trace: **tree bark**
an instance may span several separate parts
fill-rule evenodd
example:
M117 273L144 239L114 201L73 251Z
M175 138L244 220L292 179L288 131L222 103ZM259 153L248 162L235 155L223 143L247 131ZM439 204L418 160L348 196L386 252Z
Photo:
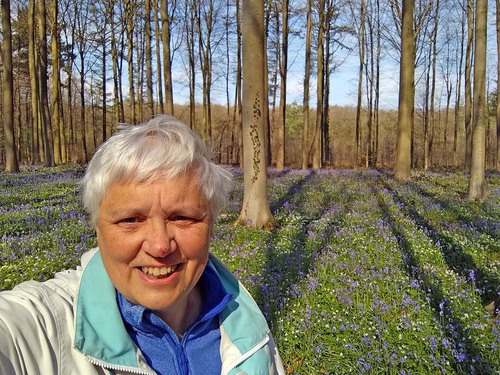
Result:
M19 166L16 151L16 143L14 129L14 82L13 73L12 50L12 42L10 0L1 0L2 36L3 36L2 45L3 81L2 104L3 102L2 116L4 132L5 152L5 172L19 172Z
M322 152L321 148L322 144L322 132L323 118L324 82L325 73L324 69L325 63L324 49L325 27L325 0L320 0L318 3L319 21L317 47L317 98L316 119L313 143L313 148L312 169L318 169L322 167Z
M160 46L161 42L161 32L159 23L158 12L159 14L158 0L153 0L153 9L155 28L155 41L156 57L157 77L158 83L157 81L158 101L158 109L159 113L164 113L163 87L162 82L162 71L161 50Z
M286 118L286 105L288 58L288 47L289 27L288 23L289 11L289 0L282 0L282 42L281 47L282 51L281 55L280 78L280 100L279 107L278 126L277 149L276 169L280 171L284 169L285 163L285 153L286 149L285 140Z
M171 28L171 21L169 13L169 0L161 0L161 7L160 11L161 17L161 33L163 56L163 75L164 87L165 107L165 111L170 114L174 115L173 90L172 83L171 60L171 51L170 47L171 33L170 26ZM171 5L174 7L175 2Z
M413 0L403 0L402 17L401 46L401 57L398 120L398 134L397 141L396 160L394 168L394 175L397 180L409 180L411 171L411 135L413 124L414 102L414 81L415 59L415 45L413 23L414 4Z
M472 91L471 74L473 57L472 54L474 43L473 37L474 35L474 27L473 23L474 15L473 0L467 0L467 43L466 52L465 75L465 101L464 108L466 140L465 155L465 171L470 172L471 167L472 133Z
M146 70L146 80L147 104L149 111L149 116L153 116L155 112L154 106L153 91L153 83L152 60L152 48L151 43L152 39L151 20L151 0L145 0L145 48Z
M356 111L355 134L355 153L354 168L358 167L360 161L361 149L361 123L363 86L363 75L365 60L365 1L361 0L360 6L359 23L359 28L357 33L358 45L358 53L359 61L358 76L357 99ZM353 21L357 24L357 20L355 16L356 11L352 8Z
M309 108L310 86L311 64L312 33L312 0L307 0L307 7L306 12L307 16L306 27L305 62L304 85L303 106L303 117L302 146L302 154L301 163L302 169L307 169L309 164L309 158L308 135L310 125Z
M474 62L474 91L472 149L471 167L468 190L468 198L472 200L483 201L486 194L485 167L485 158L486 154L485 150L486 116L486 64L487 30L487 0L476 0L476 8Z
M63 124L61 120L61 110L60 106L61 100L60 62L60 46L58 20L58 0L51 0L50 3L51 19L56 21L52 21L51 44L52 66L52 122L52 126L54 130L54 163L59 164L66 161L66 156L64 144L65 135L64 134Z
M124 2L125 4L125 9L127 44L127 52L128 74L129 96L129 105L131 112L131 123L134 124L137 122L136 107L135 89L135 85L134 76L135 76L133 55L134 51L134 45L133 41L135 21L135 14L136 10L132 0L128 0Z
M243 111L244 183L244 193L242 210L236 223L266 229L271 229L275 227L276 223L271 213L268 201L265 139L265 122L263 106L266 102L264 96L268 94L264 84L264 40L265 36L264 29L264 8L262 0L243 0L242 15L242 23L243 67Z
M40 163L39 136L38 130L39 126L38 122L39 106L38 74L37 68L37 55L35 39L35 8L34 0L30 0L28 6L28 64L30 80L31 104L31 131L32 135L31 150L31 162L35 164Z
M497 132L496 149L496 171L500 172L500 64L497 64L497 87L496 110L496 128ZM496 14L497 48L497 54L500 60L500 0L496 0Z
M46 16L46 9L44 1L38 1L38 14L39 50L39 63L38 67L39 71L40 108L41 114L41 123L43 134L44 154L45 158L44 162L44 166L50 167L54 166L54 158L53 154L54 150L53 143L53 138L49 105L48 98L48 81L47 66L48 62L47 41Z

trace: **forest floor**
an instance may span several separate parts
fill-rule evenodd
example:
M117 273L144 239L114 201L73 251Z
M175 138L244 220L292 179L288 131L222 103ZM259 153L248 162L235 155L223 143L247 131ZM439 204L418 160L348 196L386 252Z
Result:
M371 170L269 171L269 202L279 227L269 232L233 225L240 211L243 194L241 169L231 169L235 175L235 189L215 228L211 249L249 289L267 318L288 373L293 374L500 374L500 322L485 307L498 297L500 292L500 174L487 173L488 197L482 204L466 200L468 177L462 173L442 173L414 171L409 182L401 183L394 180L388 172ZM82 253L96 245L94 232L81 204L78 184L82 171L74 167L26 168L19 174L0 174L0 288L10 288L27 279L45 280L61 269L75 267Z

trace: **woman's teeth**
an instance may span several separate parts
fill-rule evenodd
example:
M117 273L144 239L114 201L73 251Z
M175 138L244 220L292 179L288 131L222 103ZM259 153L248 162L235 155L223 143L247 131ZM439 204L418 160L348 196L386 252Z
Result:
M165 276L173 272L174 272L177 267L176 265L172 265L174 266L154 267L142 267L142 271L147 274L149 275L156 276Z

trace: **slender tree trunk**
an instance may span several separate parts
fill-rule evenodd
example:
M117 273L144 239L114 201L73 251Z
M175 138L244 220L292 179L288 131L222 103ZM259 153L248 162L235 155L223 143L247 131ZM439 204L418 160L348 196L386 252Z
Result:
M115 1L113 0L106 3L107 7L107 11L110 28L111 57L113 76L113 107L114 117L113 122L116 123L120 122L124 122L123 114L122 113L120 104L119 83L118 60L118 50L116 36L115 17L115 13L114 9Z
M380 159L379 154L379 114L380 92L380 77L381 55L382 50L381 43L381 29L382 31L380 12L380 4L378 0L376 2L376 13L377 35L376 67L375 86L374 109L375 133L375 140L374 153L375 157L374 166L378 166L377 165Z
M243 115L242 92L242 39L240 7L241 3L240 0L236 0L237 28L237 61L236 84L236 93L235 98L236 98L235 113L235 121L237 130L238 146L238 151L235 162L239 160L240 167L243 167L244 160L243 155L243 128L242 119Z
M469 180L468 195L469 199L481 201L484 200L486 193L485 168L485 152L486 110L486 64L487 30L487 0L476 0L476 7L475 35L474 72L474 95L473 118L472 153L470 177Z
M265 35L264 16L264 6L262 0L243 0L242 19L243 51L243 94L243 126L244 148L244 195L242 209L237 222L243 225L249 225L260 228L269 229L273 228L277 225L270 211L267 190L267 180L264 133L265 121L263 107L266 103L265 96L267 92L264 82L264 44Z
M414 100L414 81L415 59L415 45L413 23L414 4L413 0L403 0L402 21L400 81L398 119L398 132L396 156L396 160L394 168L394 175L397 180L407 180L410 178L411 166L411 136L413 124Z
M461 97L462 80L464 53L464 43L461 43L460 55L459 59L456 86L456 98L454 112L454 128L453 151L453 165L455 168L459 166L458 155L458 136L460 119ZM465 22L462 22L461 32L461 36L460 40L465 40ZM465 14L464 17L465 20Z
M61 120L61 111L60 107L61 97L60 89L61 85L60 74L60 47L58 22L52 22L51 43L52 67L52 126L54 130L54 160L57 165L66 160L64 145L64 133L63 124ZM52 20L58 20L58 0L51 0L50 2L51 16Z
M151 0L145 0L145 48L146 70L146 80L147 102L148 107L149 111L149 116L153 116L155 112L153 94L153 83L152 60L152 48L151 43L152 39L151 22Z
M473 0L467 0L467 23L468 27L467 38L466 59L465 70L465 109L464 107L466 141L465 154L465 170L470 173L471 165L472 141L472 91L471 74L473 57L472 54L474 42L473 43L474 29L474 15Z
M283 6L282 13L282 43L281 47L282 51L281 56L280 79L280 99L279 110L277 148L278 146L277 155L277 160L276 164L277 170L283 170L285 165L285 152L286 148L285 143L286 113L287 74L288 66L288 44L289 28L288 24L289 8L289 0L283 0L282 5Z
M31 139L32 139L31 148L32 152L31 159L32 163L36 164L40 162L40 155L38 133L39 96L37 62L37 54L35 40L35 8L34 0L30 0L28 6L28 64L30 80L31 104L31 130L32 134Z
M14 85L12 53L12 42L10 0L1 0L2 36L2 46L3 80L2 101L2 116L4 132L5 152L5 172L19 172L19 166L16 151L16 145L14 127Z
M312 165L313 169L318 169L322 167L322 157L321 159L322 152L321 148L322 142L322 128L323 120L324 80L325 75L324 64L325 59L324 52L325 22L325 0L319 0L318 6L319 18L319 25L317 47L317 97L316 120L313 143L313 156Z
M48 89L47 84L48 80L47 67L48 60L47 43L46 14L45 1L38 1L38 12L39 52L39 78L40 100L40 108L41 114L44 145L44 152L45 156L44 165L50 167L54 166L54 158L53 154L54 150L50 111L48 99Z
M431 36L431 44L432 48L431 57L431 73L432 79L431 83L430 104L430 126L431 136L430 143L432 144L434 141L434 136L436 127L435 112L435 103L436 81L436 73L437 51L437 39L439 15L439 0L436 0L433 29ZM432 161L432 154L431 154L429 156Z
M161 0L161 8L160 12L161 16L161 27L163 58L163 79L165 88L164 91L166 105L165 108L166 112L170 114L174 114L173 91L172 83L171 60L171 51L170 47L171 33L170 26L171 28L171 21L169 13L169 0Z
M374 64L374 26L371 18L369 16L367 24L369 31L369 39L365 41L367 50L369 51L369 56L367 56L365 68L366 68L368 105L367 122L366 158L365 163L365 167L373 167L373 144L372 146L373 138L373 108L374 86Z
M363 75L365 60L365 1L361 0L360 5L360 27L357 34L358 38L359 61L358 76L357 99L356 111L355 140L355 155L354 168L358 167L360 162L361 148L361 122L363 86ZM355 13L353 9L353 21L356 22Z
M308 134L310 125L309 110L310 85L311 65L312 32L312 0L307 0L307 8L306 12L307 16L306 35L305 58L304 90L303 101L303 118L302 147L302 154L301 163L302 169L307 169L309 164L309 159Z
M497 66L497 83L496 118L496 133L497 137L496 142L496 171L500 172L500 62ZM500 0L496 0L496 20L497 42L497 56L500 56Z
M155 28L155 42L156 56L157 74L158 84L157 82L158 92L158 105L160 113L164 113L163 86L162 84L162 80L163 74L162 76L161 50L160 46L161 38L161 32L159 24L158 12L159 12L158 4L158 0L153 0L153 9Z
M129 105L131 112L131 123L134 124L137 122L136 108L135 91L135 86L134 75L135 77L133 54L134 56L134 45L133 38L134 34L135 14L135 8L131 0L127 0L125 3L126 33L127 37L127 52L128 74L129 98Z

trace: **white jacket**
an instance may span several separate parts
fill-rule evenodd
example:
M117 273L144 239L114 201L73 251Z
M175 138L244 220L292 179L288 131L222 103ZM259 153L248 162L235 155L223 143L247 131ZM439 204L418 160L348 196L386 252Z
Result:
M115 290L102 264L100 254L96 249L82 256L82 267L57 273L53 279L42 283L33 281L22 283L12 290L0 293L0 375L38 375L155 374L127 333L116 302ZM211 255L209 262L214 267L224 286L234 296L220 315L222 374L285 374L279 355L265 320L258 307L245 289L217 259Z

